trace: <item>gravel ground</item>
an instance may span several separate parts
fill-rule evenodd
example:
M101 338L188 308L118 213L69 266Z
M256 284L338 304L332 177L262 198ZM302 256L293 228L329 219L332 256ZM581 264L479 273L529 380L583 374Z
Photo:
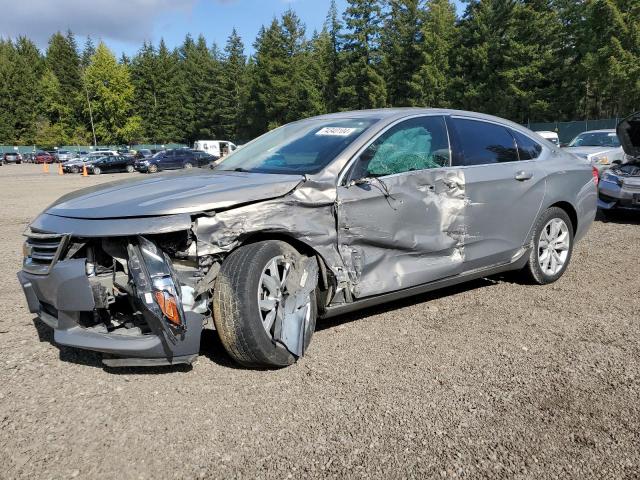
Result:
M7 478L302 478L385 477L546 478L638 478L640 474L640 262L640 218L624 217L610 222L596 221L586 239L577 245L570 269L558 283L545 287L521 285L507 277L482 280L321 323L306 357L292 367L276 371L252 371L235 368L211 330L203 339L200 359L192 368L104 369L97 354L53 346L51 331L30 314L14 274L21 265L21 234L30 219L60 195L80 187L129 176L125 174L91 177L46 175L34 164L0 167L0 203L2 207L0 304L4 310L0 323L0 477Z

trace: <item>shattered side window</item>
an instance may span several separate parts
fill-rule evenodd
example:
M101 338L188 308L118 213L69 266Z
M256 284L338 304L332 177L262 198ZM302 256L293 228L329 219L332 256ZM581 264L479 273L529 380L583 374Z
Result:
M430 116L411 119L394 126L378 138L361 154L354 173L352 179L367 177L376 177L414 171L444 167L449 165L450 153L448 137L444 118L439 116Z

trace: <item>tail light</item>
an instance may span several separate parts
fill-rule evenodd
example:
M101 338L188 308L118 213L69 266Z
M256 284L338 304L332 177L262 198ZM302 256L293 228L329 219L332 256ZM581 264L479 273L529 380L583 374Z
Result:
M599 172L597 168L596 167L592 167L592 169L593 181L596 186L599 184Z

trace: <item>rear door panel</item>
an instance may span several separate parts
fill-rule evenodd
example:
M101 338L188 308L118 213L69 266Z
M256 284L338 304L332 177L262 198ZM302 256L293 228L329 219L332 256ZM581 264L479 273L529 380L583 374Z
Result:
M508 161L458 167L465 173L467 206L465 249L465 271L509 262L522 248L528 242L531 229L538 215L544 198L546 187L546 174L539 159L520 161ZM459 164L464 163L464 150L459 143L460 132L455 128L455 117L449 123L454 141L454 156ZM501 145L496 145L494 149L498 156L515 154L516 146L514 138L514 152L507 152ZM505 126L490 124L494 126L500 126L510 132Z

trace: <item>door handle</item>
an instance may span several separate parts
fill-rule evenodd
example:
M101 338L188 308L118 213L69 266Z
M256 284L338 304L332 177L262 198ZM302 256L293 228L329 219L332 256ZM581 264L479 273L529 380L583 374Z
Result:
M519 181L525 181L530 179L533 177L533 173L524 171L520 171L518 172L517 172L514 178Z

